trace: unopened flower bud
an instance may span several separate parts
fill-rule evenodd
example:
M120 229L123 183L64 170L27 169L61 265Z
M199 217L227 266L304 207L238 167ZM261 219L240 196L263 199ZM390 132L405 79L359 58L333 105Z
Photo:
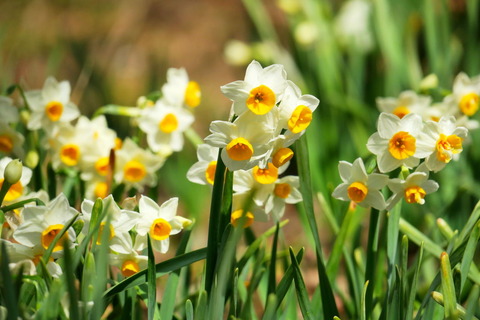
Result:
M15 159L11 161L10 161L6 167L5 168L4 177L6 182L7 182L11 185L17 183L20 179L22 175L22 171L23 167L21 162L19 159Z
M420 85L420 90L424 91L428 91L429 89L433 89L438 87L438 82L439 82L438 78L436 74L430 74L421 80Z
M27 154L25 158L25 165L30 168L32 169L36 167L38 164L39 160L39 156L38 152L34 150L30 150Z

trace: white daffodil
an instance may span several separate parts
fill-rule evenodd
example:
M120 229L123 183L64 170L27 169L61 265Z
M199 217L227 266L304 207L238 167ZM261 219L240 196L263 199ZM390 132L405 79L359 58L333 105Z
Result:
M70 207L68 200L62 192L58 196L45 206L33 206L25 207L22 213L24 222L13 232L13 237L17 242L29 247L33 247L40 244L44 249L48 248L58 233L64 228L65 224L69 223L78 213L74 208ZM75 232L71 226L53 247L54 252L62 250L64 242L67 238L73 244L76 238Z
M184 144L183 132L188 129L194 120L193 115L187 110L173 106L166 105L161 99L153 107L143 109L141 115L138 120L140 129L147 134L147 141L150 148L155 152L162 152L181 151Z
M388 187L394 193L387 201L387 210L391 210L394 206L402 197L410 204L415 203L422 204L426 203L424 199L427 194L437 191L439 187L438 183L432 180L428 180L429 172L425 163L422 163L419 167L404 180L398 178L392 179L388 182Z
M147 234L149 234L153 249L162 253L167 253L169 246L169 236L177 234L185 227L191 224L191 220L181 217L176 215L178 204L178 198L172 198L166 201L160 207L154 200L142 195L139 201L139 210L141 217L137 224L136 228L137 234L134 247L137 250L143 250L147 245Z
M190 81L187 73L184 68L169 68L167 71L167 82L162 87L163 99L167 105L179 107L185 105L192 108L197 107L201 101L201 92L199 84L194 81Z
M372 207L379 210L385 209L385 200L380 190L388 183L388 176L376 173L367 174L365 168L362 158L358 158L351 164L345 161L340 161L338 167L342 183L333 191L332 196L343 201L352 201L363 207Z
M425 126L425 140L427 144L431 145L431 154L427 157L425 162L428 169L432 171L437 172L444 168L447 163L451 161L454 156L462 152L463 149L462 144L463 140L467 137L468 131L465 127L457 127L455 118L451 116L448 117L442 117L439 122L428 121Z
M284 93L283 98L279 105L279 127L287 129L296 134L305 130L310 124L313 117L313 113L319 104L319 100L315 97L311 95L301 95L300 89L292 81L287 81L287 86Z
M98 198L102 198L102 199L108 196L109 194L109 186L104 177L104 179L100 178L96 178L89 180L85 181L85 198L90 200L94 200Z
M211 146L207 144L202 144L198 146L197 153L198 162L197 162L191 166L187 173L187 179L191 182L204 185L208 184L213 185L214 181L219 149Z
M299 190L299 176L286 176L275 181L273 193L268 197L265 205L265 209L266 213L273 216L275 221L279 221L283 217L285 210L286 204L294 204L302 201L302 196Z
M81 180L88 181L94 179L105 179L110 169L110 154L111 150L116 148L116 143L117 139L116 132L108 127L105 117L102 115L90 120L88 118L81 116L76 125L76 130L82 135L84 140L89 141L83 145L83 149L84 149L80 164L81 174Z
M45 249L40 245L32 247L28 247L18 243L14 243L0 238L0 242L5 245L9 260L9 269L16 275L21 268L23 270L23 274L29 275L33 275L37 274L36 267L44 253ZM51 258L46 265L50 275L55 278L59 278L63 273L61 267Z
M27 126L29 130L45 129L49 134L54 134L58 124L68 122L73 120L79 116L79 112L77 107L74 103L70 101L70 94L71 90L70 83L66 81L57 82L56 78L48 77L45 82L42 90L27 91L25 94L28 104L32 112L29 120Z
M256 205L260 206L264 205L268 197L273 191L275 187L275 183L278 179L279 171L273 164L269 163L267 167L263 169L257 166L249 170L237 170L234 174L233 190L238 193L243 193L245 194L250 193Z
M5 212L5 219L9 227L14 231L20 225L24 222L22 213L25 207L35 206L35 202L33 200L32 202L26 203L25 206L14 210L13 211ZM47 192L43 190L38 191L25 193L19 197L15 199L15 202L23 201L28 199L32 199L36 198L40 200L44 203L49 203L49 197Z
M70 168L79 169L85 152L85 146L91 141L85 139L85 132L83 132L69 123L63 123L57 127L57 133L49 139L52 167L56 170L62 168Z
M6 205L18 200L19 198L27 193L27 188L26 188L30 181L32 176L32 170L22 165L22 171L21 175L20 180L11 186L4 197L4 201L2 205ZM0 189L4 183L5 175L4 177L6 167L13 159L6 157L0 160Z
M282 65L276 64L264 68L255 60L248 65L246 72L245 79L232 82L221 87L222 93L228 98L233 101L233 107L235 114L240 115L249 110L255 114L259 115L263 115L271 111L282 98L286 85L286 73Z
M250 204L251 198L251 192L246 192L244 193L237 193L233 194L232 203L232 210L230 222L234 227L241 226L245 228L249 227L254 221L261 221L263 222L268 221L268 216L265 211L261 206L256 205L254 201Z
M23 146L24 138L22 134L12 129L8 123L0 121L0 155L14 155L20 158L23 158L24 152Z
M451 107L451 113L460 119L460 114L470 117L474 115L478 111L479 107L480 87L480 77L476 77L471 79L464 72L458 74L454 81L452 94L445 97L444 102Z
M378 131L368 138L367 149L377 156L377 162L380 172L389 172L403 165L410 168L418 165L419 159L424 158L431 153L430 146L422 140L422 132L423 124L422 119L418 114L412 113L406 115L401 119L394 114L386 113L381 113L378 122Z
M101 244L101 237L108 222L109 226L109 245L111 250L120 253L129 253L129 250L131 239L129 232L136 224L140 217L140 213L133 211L120 209L111 195L110 195L103 199L102 200L104 217L100 224L97 240L97 244ZM86 235L90 227L90 223L94 202L86 199L81 204L82 217L80 219L85 222L82 232Z
M220 121L213 121L210 126L211 135L207 136L205 140L208 144L214 147L223 148L221 155L222 160L229 169L233 171L241 169L247 170L259 164L261 160L268 156L271 151L271 144L277 126L274 111L262 116L258 116L251 113L245 113L238 117L234 122Z
M165 160L163 157L154 154L137 146L131 139L127 138L120 149L116 153L116 158L114 178L117 183L123 183L128 187L133 187L142 192L144 186L154 186L157 182L156 172L163 164Z
M128 249L126 253L110 253L109 257L110 259L110 264L119 268L121 272L124 277L128 277L142 270L147 268L148 258L147 256L138 254L136 250L134 250L131 239L130 241Z
M410 113L416 113L422 115L429 107L431 103L431 97L427 96L419 95L412 90L402 92L397 98L388 97L384 98L377 98L376 101L377 106L380 111L394 114L398 117L401 118Z
M2 115L0 121L6 123L15 123L19 121L19 113L17 108L13 105L13 101L9 98L4 96L0 96L0 114Z

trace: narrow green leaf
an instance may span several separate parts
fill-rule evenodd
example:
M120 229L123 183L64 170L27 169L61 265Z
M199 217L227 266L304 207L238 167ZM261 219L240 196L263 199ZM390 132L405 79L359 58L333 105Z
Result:
M474 285L471 290L467 303L467 307L465 315L465 320L467 320L478 319L473 315L476 314L479 310L479 302L478 304L480 293L480 288L478 285Z
M286 295L291 285L294 278L294 269L293 265L289 265L277 287L276 293L277 303L276 309L279 309L278 308ZM298 264L302 261L305 250L305 248L301 248L297 254L296 256L296 260Z
M276 264L277 254L278 238L280 226L279 227L279 223L277 220L276 227L272 245L271 256L268 274L268 282L267 299L270 294L271 294L275 292L276 288Z
M405 316L405 320L412 320L413 318L413 311L416 293L417 291L417 287L418 279L423 258L423 241L420 245L420 247L414 274L413 273L413 278L411 283L409 296L408 297L408 301L407 308Z
M207 252L207 248L202 248L173 258L162 262L157 264L155 268L156 272L156 277L164 275L170 272L191 264L206 258ZM143 270L125 279L119 283L115 285L106 291L104 295L107 299L125 290L142 284L146 282L145 277L147 273L147 270Z
M456 298L451 267L448 254L445 252L443 252L440 257L441 271L441 280L443 294L444 298L445 318L448 319L456 319L458 316L456 308Z
M327 308L323 308L325 319L332 319L334 316L339 314L331 285L326 272L325 264L323 258L321 243L313 206L312 184L311 184L308 147L306 135L303 135L296 143L296 150L298 171L300 180L300 190L302 194L303 200L302 204L308 220L312 235L314 239L317 262L317 269L319 277L322 301L322 305L330 307Z
M208 298L208 294L205 290L200 290L199 293L195 310L195 314L194 318L197 319L206 319L207 305Z
M0 287L2 295L5 300L6 305L9 306L8 311L7 319L10 320L10 319L17 320L19 317L19 313L17 301L17 293L9 290L14 290L14 286L12 276L10 272L9 265L9 259L5 244L2 240L1 245L1 264L0 269L1 281L2 285Z
M367 318L366 298L367 290L369 285L369 281L367 280L364 285L362 293L361 301L360 320L366 320Z
M45 205L42 200L41 200L38 198L32 198L24 200L5 206L1 207L0 210L4 211L5 212L11 211L16 209L21 208L25 206L25 204L32 202L35 202L37 206L45 206Z
M75 285L75 271L73 268L72 253L69 247L69 242L68 240L63 244L64 248L64 273L66 281L67 290L70 303L69 309L70 311L70 318L74 320L79 319L79 307L78 309L79 297L78 292Z
M192 303L190 299L187 299L185 305L185 316L187 320L194 320L194 314L193 307Z
M276 295L273 293L267 297L267 302L266 307L262 320L275 320L276 318L276 306L277 302Z
M366 290L365 297L365 306L367 314L371 314L373 310L373 293L375 285L376 268L378 260L378 237L380 221L380 215L378 210L372 208L370 215L370 220L368 236L367 253L366 263L365 280L366 283L368 281L369 285Z
M298 302L304 319L311 320L315 319L311 307L308 295L304 281L299 266L292 248L290 246L290 257L292 262L294 279Z
M147 273L146 278L147 276L148 292L148 307L147 305L148 313L148 319L151 320L154 318L155 310L157 309L156 296L156 281L155 262L155 258L151 242L150 236L151 235L147 234L147 246L148 260Z
M399 218L399 224L400 230L411 240L419 246L423 241L425 250L437 257L439 257L443 251L442 248L435 243L429 238L402 218Z
M458 239L457 237L457 241L460 243L466 240L469 235L471 234L472 230L478 222L480 218L480 200L476 205L469 217L464 227L460 233Z
M464 253L461 263L460 270L461 273L460 292L462 292L466 279L467 279L469 270L476 252L476 248L480 237L480 221L472 231L468 240Z
M445 317L445 319L465 319L466 315L466 310L461 305L456 303L454 311L454 315L449 317ZM443 295L439 292L434 291L433 293L432 291L432 296L433 300L437 302L440 305L445 307L443 308L446 308L445 303L445 296ZM479 320L475 317L472 318L477 320Z
M212 193L210 212L207 246L207 255L205 273L205 289L208 293L212 289L217 261L218 255L218 245L220 234L224 230L219 230L221 220L221 216L223 192L224 183L226 168L221 158L221 154L222 150L219 150Z

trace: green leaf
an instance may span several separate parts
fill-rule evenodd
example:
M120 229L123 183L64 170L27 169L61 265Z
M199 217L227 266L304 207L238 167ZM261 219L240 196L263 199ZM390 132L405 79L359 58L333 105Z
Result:
M313 202L312 187L310 175L308 144L306 135L303 135L296 143L296 150L298 171L300 180L300 191L302 194L303 200L302 204L309 223L310 229L315 242L315 249L317 261L317 269L319 277L322 302L322 306L328 306L328 308L323 308L325 319L332 319L334 315L339 315L331 284L326 272L325 264L323 260L320 238L313 207Z
M77 289L75 285L75 271L73 268L72 253L69 247L69 241L67 240L64 244L64 273L66 281L67 290L70 303L69 307L70 313L70 318L74 320L79 319L79 308L78 310L79 297Z
M473 315L476 314L479 310L479 306L478 302L480 294L480 288L478 285L474 285L471 290L467 303L467 307L465 315L465 320L478 319Z
M268 295L267 300L266 308L264 314L262 318L262 320L275 320L276 318L276 306L277 302L276 295L273 293Z
M378 210L371 208L370 219L368 236L367 253L366 264L365 279L365 283L367 280L369 284L366 289L365 298L365 307L367 314L371 314L373 310L373 293L375 285L375 278L377 270L378 252L378 239L380 220L380 215Z
M286 295L291 285L294 278L294 267L293 265L289 265L277 287L276 293L277 303L276 309L279 309L278 308ZM300 263L302 261L305 250L305 248L301 248L298 253L297 252L296 259L297 263Z
M292 248L290 246L290 257L292 262L293 268L293 273L298 302L304 319L311 320L315 319L311 307L308 295L304 281L299 266Z
M406 309L405 319L408 320L412 320L413 318L413 311L416 293L417 291L417 287L418 279L423 258L423 241L420 245L419 253L417 258L417 262L415 267L415 271L413 277L410 288L410 292L408 298L407 311Z
M275 292L276 288L276 264L277 254L278 238L280 226L279 227L279 223L277 220L276 227L276 228L272 245L271 257L270 262L268 274L268 284L267 297L271 294Z
M190 299L187 299L185 305L185 316L187 320L194 320L194 316L193 307L192 303Z
M208 294L205 290L200 290L198 296L197 302L195 310L195 314L194 318L197 319L206 319L207 305L208 298Z
M461 262L460 271L461 273L460 292L462 292L465 282L468 276L469 271L474 257L475 256L477 244L479 240L480 234L480 221L472 231L469 237Z
M361 301L360 320L366 320L367 318L366 298L366 296L369 284L369 281L367 280L364 285L362 293Z
M164 275L170 272L191 264L206 258L207 252L207 248L202 248L170 259L157 264L155 268L156 272L156 277ZM143 270L125 279L119 283L115 285L106 291L104 295L106 298L110 298L115 295L125 290L145 283L146 281L145 277L147 273L147 270Z
M148 257L147 276L148 288L148 304L147 308L148 310L148 319L153 320L157 308L156 297L156 281L155 262L155 258L152 247L150 236L151 235L147 234L147 239L148 243L147 247Z
M2 295L5 300L6 306L9 306L8 311L7 319L10 320L10 319L17 320L19 317L19 311L17 301L17 292L11 292L15 290L13 279L10 272L9 263L9 259L5 243L1 240L1 264L0 268L1 282L2 285L0 287Z

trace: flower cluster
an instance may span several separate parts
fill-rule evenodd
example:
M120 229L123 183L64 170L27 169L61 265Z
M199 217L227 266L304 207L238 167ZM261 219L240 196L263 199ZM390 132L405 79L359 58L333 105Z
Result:
M52 77L47 78L42 89L25 92L25 107L21 108L20 117L18 109L9 97L0 97L0 109L2 116L0 120L0 156L12 156L22 159L31 168L44 164L39 161L48 160L55 171L75 172L86 183L86 198L106 197L115 185L124 185L127 189L134 188L141 193L146 185L150 187L157 185L157 172L171 153L183 150L183 133L194 122L193 108L199 105L201 100L201 92L197 82L190 81L185 70L172 68L167 71L167 82L162 86L162 97L155 102L142 97L136 107L118 107L108 109L104 112L133 117L136 121L131 122L146 134L146 143L139 137L127 137L122 141L114 130L108 127L105 116L100 114L91 119L81 115L78 108L70 99L71 87L68 81L59 82ZM44 150L48 151L46 157L40 155ZM41 143L42 149L37 148Z
M36 266L49 247L53 248L51 258L47 263L47 269L53 277L58 277L63 273L60 260L63 256L64 246L67 242L70 248L74 248L83 241L89 241L98 245L107 237L110 251L110 264L119 268L122 274L126 277L146 268L147 256L140 254L147 245L147 234L150 235L153 249L161 253L166 253L169 247L170 236L178 233L186 226L191 224L190 220L176 215L178 203L178 198L173 198L167 201L160 206L151 199L145 196L141 196L138 202L138 211L133 210L137 206L136 199L130 198L124 201L124 209L120 209L111 194L102 200L102 211L96 213L96 224L91 223L94 209L94 203L86 198L81 204L81 212L70 206L67 197L62 193L50 201L44 198L46 205L29 205L18 211L6 213L11 228L5 239L0 239L6 246L12 269L23 267L25 273L32 274L36 273ZM58 241L54 243L54 239L69 223L70 225ZM103 236L103 232L108 232L108 237Z
M342 182L333 192L333 197L346 201L352 201L364 207L373 207L380 210L386 209L391 210L396 203L403 198L408 203L424 204L426 195L436 191L439 186L437 182L428 179L430 171L437 172L443 169L452 160L457 159L463 148L469 129L474 129L478 127L478 122L469 118L478 111L480 90L480 77L471 79L462 72L455 79L452 93L446 96L441 103L432 104L432 100L430 96L419 95L412 91L405 91L397 98L381 98L377 99L378 108L383 111L378 118L377 131L368 139L367 149L375 155L377 160L378 173L367 174L362 159L356 160L351 164L342 160L339 165L339 170ZM413 173L402 174L401 178L390 179L387 174L400 167L407 170L416 168ZM387 186L393 194L386 202L380 190Z
M283 65L275 64L264 68L256 61L252 61L247 68L245 78L222 86L221 89L225 96L232 101L231 121L213 121L210 126L211 134L205 138L206 143L198 148L198 162L192 166L187 175L190 181L202 184L213 184L219 151L221 160L229 170L234 171L234 191L232 224L242 215L243 200L249 195L253 197L254 207L247 215L250 224L253 218L260 220L271 215L277 220L281 218L285 209L285 203L298 203L302 198L298 190L299 182L296 176L279 177L287 168L294 154L290 146L303 134L312 121L313 113L320 101L312 95L303 95L298 87L288 79Z

